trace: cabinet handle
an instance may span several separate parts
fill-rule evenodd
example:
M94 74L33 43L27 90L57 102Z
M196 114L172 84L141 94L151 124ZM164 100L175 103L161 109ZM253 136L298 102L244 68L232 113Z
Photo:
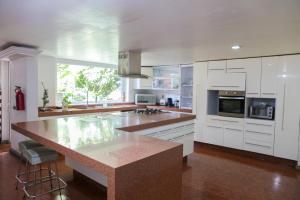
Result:
M246 132L251 133L255 133L265 135L274 135L271 133L262 132L254 131L246 130Z
M246 141L245 143L250 145L259 146L260 147L271 148L271 146L269 145L255 144L257 143L248 142Z
M241 86L210 86L213 87L230 87L239 88Z
M260 94L258 93L253 93L255 92L252 93L248 92L245 94Z
M241 129L228 128L224 128L227 130L242 131Z
M207 127L218 128L222 128L222 127L210 125L207 125Z
M238 68L226 68L229 69L246 69L242 67Z
M286 84L284 81L284 87L283 100L283 104L282 119L282 125L281 129L283 132L284 128L285 116L285 103L286 99L285 101L286 95Z
M268 95L275 95L275 93L263 93L261 94Z
M262 124L256 123L246 122L247 124L251 125L255 125L264 126L271 127L274 125L266 124Z
M229 122L238 123L238 121L225 120L221 119L212 119L214 118L210 119L216 121Z

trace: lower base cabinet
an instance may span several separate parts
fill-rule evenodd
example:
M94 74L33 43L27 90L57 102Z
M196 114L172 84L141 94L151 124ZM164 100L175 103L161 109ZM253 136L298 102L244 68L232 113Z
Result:
M211 144L220 145L224 144L223 143L223 127L221 127L210 125L206 125L205 129L204 130L204 142Z
M224 128L224 146L237 149L243 149L244 135L243 130L230 128Z
M153 137L178 143L183 144L183 157L188 155L194 152L194 136L195 124L194 120L190 121L182 122L179 123L162 126L156 128L152 128L134 132L136 134Z

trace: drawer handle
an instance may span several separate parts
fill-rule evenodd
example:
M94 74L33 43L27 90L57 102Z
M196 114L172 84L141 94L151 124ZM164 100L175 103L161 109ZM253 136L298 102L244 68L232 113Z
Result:
M255 125L264 126L271 127L274 125L266 124L262 124L249 122L246 122L247 124L251 125Z
M222 127L210 125L207 125L207 127L218 128L222 128Z
M212 118L211 120L218 121L229 122L238 123L238 121L227 120L221 119L216 119Z
M254 92L256 93L252 92L254 93L247 92L246 94L260 94L258 93Z
M263 93L261 94L268 95L275 95L275 93Z
M256 133L264 135L274 135L271 133L262 132L254 131L246 130L246 132L251 133Z
M230 87L239 88L241 86L210 86L213 87Z
M242 67L236 68L232 68L234 67L230 68L226 68L229 69L246 69Z
M244 142L247 144L261 147L269 148L273 147L269 145L255 144L257 143L248 142Z
M177 139L182 138L188 135L195 134L192 132L189 133L184 135L178 136L169 140L169 141L173 141Z
M224 128L228 130L240 131L240 132L244 130L240 129L237 129L231 128Z

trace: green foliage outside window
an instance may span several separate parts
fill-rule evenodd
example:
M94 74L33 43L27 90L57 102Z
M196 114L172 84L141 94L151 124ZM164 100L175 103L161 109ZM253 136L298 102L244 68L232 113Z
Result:
M73 104L80 104L88 102L91 103L97 103L106 100L117 101L121 101L120 80L116 69L96 67L79 66L63 64L57 64L57 90L58 96L63 96L67 95Z

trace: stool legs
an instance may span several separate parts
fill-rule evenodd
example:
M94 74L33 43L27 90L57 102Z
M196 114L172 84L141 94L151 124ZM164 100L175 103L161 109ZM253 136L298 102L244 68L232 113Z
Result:
M23 154L21 151L19 158L19 162L16 178L18 178L19 178L19 174L21 173L22 163ZM19 183L18 179L16 181L16 190L18 190L18 187Z
M61 192L60 179L58 178L59 176L58 167L57 166L57 162L55 162L55 169L56 173L55 171L57 178L57 182L59 189L58 187L59 191L59 192L61 196Z

